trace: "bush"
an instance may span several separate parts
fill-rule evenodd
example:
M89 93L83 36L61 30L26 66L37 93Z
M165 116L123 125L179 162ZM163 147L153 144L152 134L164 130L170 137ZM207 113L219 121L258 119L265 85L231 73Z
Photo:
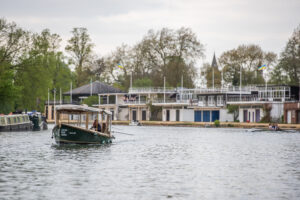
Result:
M220 126L220 121L219 120L215 120L214 123L215 126L218 127Z
M230 127L234 127L234 125L233 124L229 124L226 126Z
M83 100L82 104L87 104L85 105L92 106L94 104L98 104L98 96L91 96Z

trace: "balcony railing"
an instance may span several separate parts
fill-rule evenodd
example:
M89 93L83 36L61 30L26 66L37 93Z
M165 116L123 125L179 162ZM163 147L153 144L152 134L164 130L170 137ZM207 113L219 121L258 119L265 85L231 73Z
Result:
M134 94L145 93L145 94L150 93L172 93L176 92L176 89L175 88L167 87L168 88L160 87L156 87L142 88L136 87L138 88L129 88L129 92L130 94Z

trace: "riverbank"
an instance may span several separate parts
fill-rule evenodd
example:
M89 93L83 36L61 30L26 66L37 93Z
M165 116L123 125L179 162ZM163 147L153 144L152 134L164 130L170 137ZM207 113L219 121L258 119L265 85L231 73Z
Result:
M140 121L141 126L162 126L187 127L215 127L215 124L212 122L181 122L175 121L177 122L163 121ZM268 129L269 124L267 123L250 123L230 122L220 122L220 126L218 127L225 127L246 128L255 128ZM278 124L279 128L281 129L285 129L300 130L300 124ZM115 125L129 125L130 121L113 121L112 124ZM48 121L49 124L54 123L53 119ZM68 122L71 123L78 123L75 121L73 122Z

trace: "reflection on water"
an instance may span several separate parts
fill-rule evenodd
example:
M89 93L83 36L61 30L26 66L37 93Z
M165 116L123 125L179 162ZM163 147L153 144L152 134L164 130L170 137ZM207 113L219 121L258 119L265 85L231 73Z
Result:
M0 199L159 199L300 199L300 134L296 132L265 132L257 131L253 132L240 129L229 129L170 127L141 127L117 126L116 130L133 134L132 136L115 133L116 139L112 144L102 145L56 145L51 138L51 130L38 132L0 133Z

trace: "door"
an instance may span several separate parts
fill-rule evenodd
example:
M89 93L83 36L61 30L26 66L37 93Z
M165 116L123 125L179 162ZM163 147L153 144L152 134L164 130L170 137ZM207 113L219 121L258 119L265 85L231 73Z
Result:
M114 120L114 110L111 110L111 115L112 113L111 117L112 115L112 120Z
M142 120L145 121L146 119L146 110L143 110L142 113Z
M216 121L214 120L219 120L219 111L212 111L212 122Z
M136 121L137 120L136 117L136 110L133 110L132 113L132 121Z
M170 121L170 110L166 110L166 121Z
M210 111L203 111L203 122L210 122Z
M291 113L290 109L288 112L287 110L287 123L290 124L291 124L292 111Z
M176 121L179 121L180 119L180 110L176 110Z
M200 111L194 111L194 121L197 122L201 122L201 116L202 112Z
M260 120L260 109L256 109L255 113L256 111L255 115L256 117L256 122L259 122Z
M297 111L297 123L300 124L300 111Z
M245 110L243 112L243 122L247 122L247 116L248 112L249 111Z

